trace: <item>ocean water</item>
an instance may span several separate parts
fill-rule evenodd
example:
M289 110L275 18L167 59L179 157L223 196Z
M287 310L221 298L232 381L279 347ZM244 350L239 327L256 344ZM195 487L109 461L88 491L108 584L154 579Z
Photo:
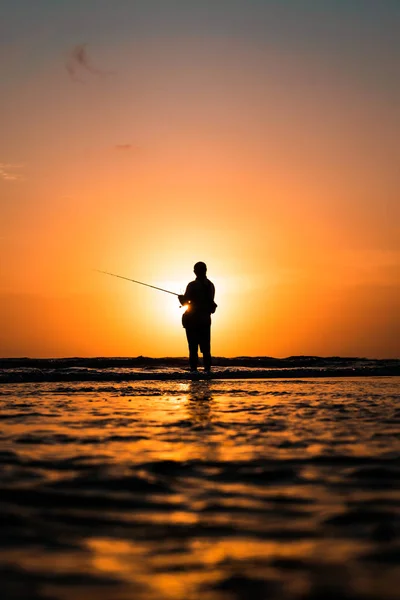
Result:
M42 367L11 365L20 382L6 374L0 387L0 519L0 593L3 600L236 600L240 599L319 600L382 600L398 598L400 549L399 475L400 459L400 377L285 377L270 379L224 379L222 366L216 379L193 381L183 378L141 379L99 381L97 376L42 377L21 375L21 370Z
M113 357L109 358L64 358L58 359L0 358L0 383L25 382L74 381L108 381L112 382L143 380L177 380L188 379L188 358L150 358L141 356L134 358ZM213 358L213 378L217 379L303 377L381 376L400 376L400 359L380 359L304 356L294 356L281 359L262 356L258 357Z

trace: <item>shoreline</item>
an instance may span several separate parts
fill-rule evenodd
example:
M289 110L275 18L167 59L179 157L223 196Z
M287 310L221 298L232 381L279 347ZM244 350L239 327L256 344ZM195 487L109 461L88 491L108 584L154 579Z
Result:
M167 381L207 379L246 380L325 378L368 377L400 377L400 359L375 359L352 357L293 356L284 358L242 356L233 358L213 357L212 375L206 377L202 370L202 360L199 361L199 374L190 375L187 357L174 357L154 358L139 356L137 357L100 357L84 358L80 357L60 358L0 358L0 383L89 382L127 382L153 380Z
M39 358L29 357L0 357L0 369L23 367L61 368L85 366L95 366L99 368L118 367L146 367L155 366L186 367L188 363L188 356L178 357L150 357L141 355L136 357L123 357L119 356L111 357L102 356L82 357L77 356L67 357L43 357ZM332 365L359 365L400 366L400 358L370 358L366 357L294 355L288 357L278 358L267 356L248 356L226 357L212 356L214 366L232 366L274 368L293 367L312 367Z
M265 380L272 379L294 379L339 378L382 377L400 377L400 367L384 367L372 369L365 368L329 369L306 369L262 370L258 369L250 370L222 370L213 372L210 376L205 376L201 370L197 375L193 375L186 371L175 371L167 373L156 371L146 371L130 373L120 373L80 371L79 373L58 371L48 372L37 371L26 373L17 372L11 373L0 373L0 383L40 383L63 382L123 382L161 380L159 381L178 380L222 380L261 379Z

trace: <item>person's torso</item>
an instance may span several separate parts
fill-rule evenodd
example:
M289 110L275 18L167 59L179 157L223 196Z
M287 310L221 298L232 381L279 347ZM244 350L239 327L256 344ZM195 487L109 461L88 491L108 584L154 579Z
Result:
M198 314L203 314L210 315L213 310L212 308L214 293L214 287L211 281L206 278L204 279L197 279L189 284L187 294L186 294L190 303L190 312Z

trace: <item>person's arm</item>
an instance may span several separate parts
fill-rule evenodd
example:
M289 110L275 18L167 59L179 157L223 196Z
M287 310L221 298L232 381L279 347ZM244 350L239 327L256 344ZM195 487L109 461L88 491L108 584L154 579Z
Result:
M215 287L213 283L211 282L210 281L211 293L211 300L214 301L215 293Z
M215 287L213 283L211 281L210 284L210 310L211 314L214 314L217 307L217 305L214 300L215 294Z
M178 299L181 305L183 305L187 304L190 300L190 283L189 283L186 288L185 294L184 295L180 295L179 294Z

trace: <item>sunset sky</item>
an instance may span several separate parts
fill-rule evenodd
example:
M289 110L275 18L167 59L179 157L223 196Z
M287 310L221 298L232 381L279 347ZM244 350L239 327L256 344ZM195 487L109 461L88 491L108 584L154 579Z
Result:
M175 297L95 272L101 269L183 293L196 261L205 261L216 288L217 311L213 318L213 354L220 356L256 355L285 356L298 354L385 357L400 357L400 1L394 0L0 0L0 320L0 356L185 356L187 349L179 305Z

